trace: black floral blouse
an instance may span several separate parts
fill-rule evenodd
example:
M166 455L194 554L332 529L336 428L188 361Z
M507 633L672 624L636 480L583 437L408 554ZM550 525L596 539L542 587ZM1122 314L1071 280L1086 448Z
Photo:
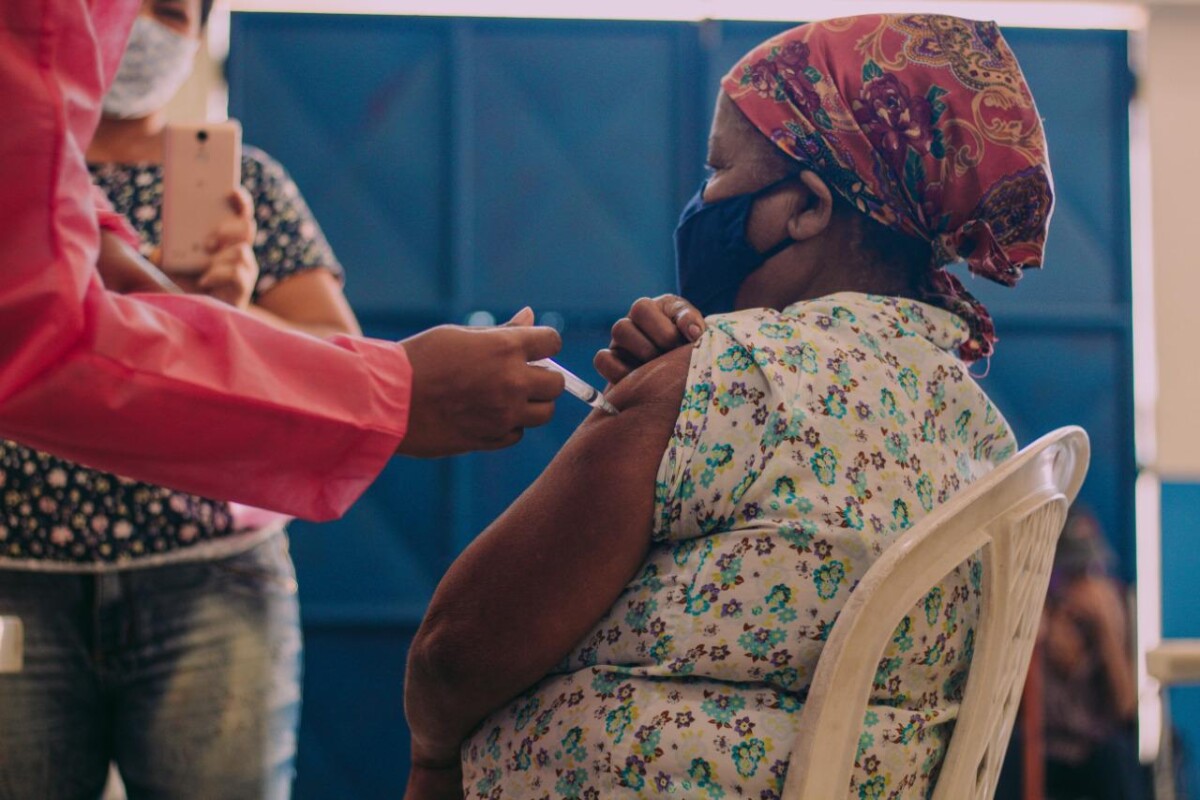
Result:
M0 441L0 567L40 562L62 567L128 563L137 559L167 554L237 533L228 504L92 470L12 442ZM252 296L257 299L279 282L302 271L324 267L341 279L343 271L298 189L281 165L259 150L246 147L242 162L242 182L254 201L258 230L254 250L261 271ZM140 237L142 254L149 256L161 242L161 165L104 163L90 166L94 182L105 191L116 210L128 219Z

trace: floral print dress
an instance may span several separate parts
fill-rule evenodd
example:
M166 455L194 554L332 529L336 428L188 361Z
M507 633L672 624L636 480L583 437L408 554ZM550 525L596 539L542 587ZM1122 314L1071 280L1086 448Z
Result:
M921 302L841 292L779 310L757 309L712 317L692 356L680 414L658 472L652 548L638 576L559 668L522 696L490 715L463 746L464 790L471 798L780 797L798 720L824 642L852 589L887 546L933 508L1013 454L1017 445L1006 422L953 353L968 333L959 317ZM951 573L904 618L879 664L848 797L905 798L927 796L946 748L971 658L980 591L980 564L972 560Z

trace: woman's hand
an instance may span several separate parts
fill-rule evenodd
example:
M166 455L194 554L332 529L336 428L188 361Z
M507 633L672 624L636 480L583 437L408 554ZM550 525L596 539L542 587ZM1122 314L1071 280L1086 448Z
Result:
M401 341L413 371L408 430L397 452L416 457L440 457L475 450L506 447L522 439L524 429L545 424L553 417L556 398L563 392L564 382L561 375L527 363L558 354L562 338L551 328L533 327L533 311L525 307L503 326L491 329L471 329L454 326L439 326Z
M1124 601L1114 582L1106 578L1089 577L1076 580L1071 584L1062 601L1064 611L1091 630L1096 631L1107 628L1120 631L1126 615Z
M463 800L461 763L456 760L452 766L427 766L414 763L410 769L404 800Z
M240 309L248 308L260 272L252 247L256 233L256 225L253 216L253 203L248 193L240 187L229 196L229 204L236 216L220 224L205 243L211 258L208 267L196 277L182 278L177 281L189 292L202 293Z
M653 298L641 298L634 303L627 316L613 324L611 341L608 348L600 350L594 358L594 367L609 383L615 385L636 368L678 347L695 341L704 330L705 322L698 310L686 300L670 293Z
M130 245L118 236L105 230L101 230L99 251L97 259L97 269L105 288L120 294L139 292L164 293L177 293L181 290L169 278L150 262L145 259Z

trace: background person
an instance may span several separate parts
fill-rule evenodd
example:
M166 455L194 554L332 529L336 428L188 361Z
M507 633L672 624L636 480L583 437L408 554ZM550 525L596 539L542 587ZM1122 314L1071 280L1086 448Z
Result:
M1138 761L1136 730L1137 690L1131 654L1130 623L1122 589L1111 573L1114 557L1092 512L1075 505L1071 510L1058 543L1040 634L1045 667L1043 690L1047 794L1053 800L1139 800L1152 796L1148 772Z

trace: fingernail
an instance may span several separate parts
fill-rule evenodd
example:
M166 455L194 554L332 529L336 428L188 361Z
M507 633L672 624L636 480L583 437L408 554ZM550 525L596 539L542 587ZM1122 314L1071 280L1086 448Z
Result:
M700 327L697 323L693 323L688 326L687 331L690 339L695 339L699 337L702 332Z

